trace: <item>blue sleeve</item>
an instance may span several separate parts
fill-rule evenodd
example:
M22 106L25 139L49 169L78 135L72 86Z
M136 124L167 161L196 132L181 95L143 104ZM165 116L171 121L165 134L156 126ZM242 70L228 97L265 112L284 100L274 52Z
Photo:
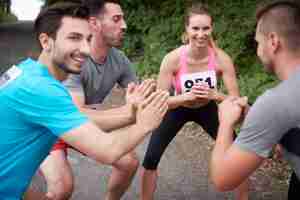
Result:
M69 131L74 128L76 128L88 121L87 117L82 114L73 103L70 95L65 87L61 83L53 81L49 81L45 84L44 82L39 84L37 83L32 83L30 86L26 85L19 90L14 96L16 100L15 107L16 105L18 110L25 118L25 120L32 124L44 127L48 129L57 136L59 136Z

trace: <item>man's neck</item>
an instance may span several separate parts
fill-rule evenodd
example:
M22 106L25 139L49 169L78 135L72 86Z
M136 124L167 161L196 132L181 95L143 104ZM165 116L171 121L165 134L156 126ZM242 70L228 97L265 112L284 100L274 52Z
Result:
M276 64L275 72L279 79L282 80L287 80L290 76L294 74L297 69L300 69L300 55L297 56L297 55L286 54L280 58L277 59Z
M66 73L58 67L56 66L50 61L49 56L47 56L45 52L42 52L38 58L38 62L44 65L48 68L49 73L56 79L60 81L62 81L66 79L68 75L67 73Z
M91 54L90 54L92 58L96 63L101 64L105 63L107 56L111 47L105 44L105 42L100 38L95 38L98 36L94 36L91 43Z

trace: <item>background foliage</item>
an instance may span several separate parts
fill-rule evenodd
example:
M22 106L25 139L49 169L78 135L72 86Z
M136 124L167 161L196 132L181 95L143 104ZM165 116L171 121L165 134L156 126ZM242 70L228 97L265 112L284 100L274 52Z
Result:
M145 77L150 76L157 75L162 60L166 53L175 48L181 45L181 35L184 29L183 20L185 8L194 2L199 2L195 0L137 0L121 0L122 7L125 13L128 27L127 34L123 50L134 61L136 70L139 76ZM239 83L242 95L247 95L252 101L267 88L273 86L276 82L275 78L265 73L258 61L255 54L254 34L255 26L255 9L262 0L227 0L223 1L217 0L206 0L200 2L208 3L211 13L214 18L214 36L218 46L226 51L233 58L238 73ZM47 5L64 0L42 0ZM0 23L4 15L0 8ZM67 0L70 1L79 1L77 0ZM6 21L8 19L5 13Z
M11 5L11 0L0 0L0 23L3 22L8 22L17 21L17 17L11 13L10 7Z

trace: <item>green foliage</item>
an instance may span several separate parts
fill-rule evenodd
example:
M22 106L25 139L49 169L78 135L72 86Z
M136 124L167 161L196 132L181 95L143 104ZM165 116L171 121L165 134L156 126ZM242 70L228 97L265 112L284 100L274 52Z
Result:
M193 1L189 0L166 0L162 1L150 0L143 1L137 0L123 0L122 5L123 9L126 13L126 17L128 28L128 34L124 46L124 50L128 56L132 58L135 62L135 66L139 76L148 76L158 73L161 61L167 52L181 45L181 35L184 29L183 20L185 6ZM275 78L265 73L262 68L257 59L254 39L255 21L255 10L260 0L227 1L212 0L206 1L214 18L214 36L218 46L226 51L232 58L237 68L240 88L242 95L247 95L251 102L266 89L276 84Z
M1 9L0 11L0 23L4 22L7 23L17 21L17 17L15 15L11 14L4 13Z
M147 76L158 72L161 61L165 54L172 49L180 45L180 36L183 30L183 15L184 1L180 0L169 0L160 2L160 1L149 0L142 3L136 0L128 0L126 1L122 1L122 6L127 14L128 34L127 40L125 42L125 51L129 56L137 59L137 71L140 76Z

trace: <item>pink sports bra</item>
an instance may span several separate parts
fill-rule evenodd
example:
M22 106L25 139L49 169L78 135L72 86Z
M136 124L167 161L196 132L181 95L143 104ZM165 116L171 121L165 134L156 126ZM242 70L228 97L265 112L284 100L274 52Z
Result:
M180 49L180 56L179 61L180 67L175 76L173 81L173 85L177 94L180 94L182 91L182 87L186 86L187 88L191 88L195 82L206 82L211 88L215 88L216 86L216 74L215 70L216 64L215 53L214 53L212 48L207 49L209 50L208 71L202 72L196 73L198 72L192 73L187 73L187 46L182 46ZM188 78L184 78L184 80L182 80L183 78L182 77L184 76L191 76ZM199 78L195 78L200 75L198 74L202 74Z

